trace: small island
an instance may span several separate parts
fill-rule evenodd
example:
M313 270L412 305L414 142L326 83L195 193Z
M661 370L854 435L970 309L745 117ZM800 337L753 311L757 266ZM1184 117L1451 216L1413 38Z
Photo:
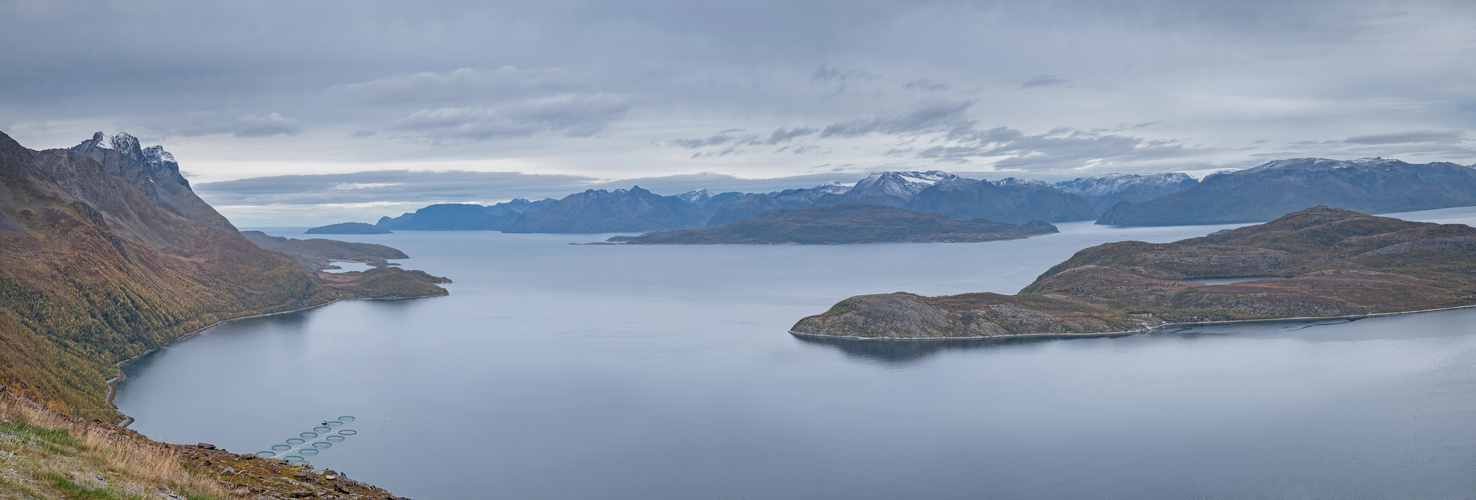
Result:
M304 234L391 234L392 231L372 224L357 222L344 222L311 228L306 230Z
M1476 229L1463 225L1412 222L1326 207L1313 207L1266 223L1165 244L1132 241L1109 243L1085 249L1046 272L1018 294L972 293L952 296L928 297L905 293L856 296L842 301L826 312L799 320L790 333L801 336L866 339L937 339L1114 335L1140 332L1170 324L1281 319L1343 317L1410 312L1476 305ZM1194 278L1273 277L1213 285L1184 281Z
M1038 220L1018 225L979 219L959 221L937 213L921 213L888 206L865 204L844 204L836 206L774 210L749 218L707 227L647 233L637 236L618 236L607 239L606 244L834 244L900 242L978 242L1016 239L1059 232L1055 226Z

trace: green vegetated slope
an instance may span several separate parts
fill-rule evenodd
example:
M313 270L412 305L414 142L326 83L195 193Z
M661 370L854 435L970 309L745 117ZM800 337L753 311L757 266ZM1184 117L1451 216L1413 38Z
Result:
M31 151L0 133L0 315L0 382L22 395L65 411L107 420L122 418L106 402L106 380L115 374L115 364L182 335L224 319L323 304L343 297L395 297L444 294L428 275L397 270L377 272L373 284L357 280L367 273L332 282L318 277L290 256L256 247L191 191L169 155L157 148L140 149L131 137L119 135L110 148L103 147L101 134L69 150Z
M962 222L937 213L920 213L888 206L865 204L845 204L840 206L774 210L749 218L707 227L648 233L637 236L619 236L610 238L608 242L627 244L825 244L892 242L976 242L1025 238L1032 235L1055 233L1057 228L1047 223L1036 221L1019 225L976 219Z
M979 293L929 298L905 293L859 296L844 300L825 313L800 320L792 330L799 334L865 338L952 338L1050 334L1126 333L1168 323L1356 315L1423 310L1476 304L1476 229L1464 225L1411 222L1316 206L1263 224L1172 243L1116 242L1088 248L1052 268L1016 295ZM1178 280L1215 277L1281 277L1217 285L1197 284Z
M104 380L114 375L114 364L193 330L230 317L293 309L332 301L335 295L316 283L309 272L289 257L257 248L231 227L213 226L165 209L123 177L109 175L94 158L66 150L31 151L0 133L0 315L0 381L22 395L73 411L106 409ZM146 165L135 162L122 173L149 176ZM97 417L118 418L114 412L97 412Z

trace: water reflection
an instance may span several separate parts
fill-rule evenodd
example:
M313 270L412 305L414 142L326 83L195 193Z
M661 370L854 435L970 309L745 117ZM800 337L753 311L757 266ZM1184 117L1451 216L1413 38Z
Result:
M1063 340L1121 337L1133 335L1186 338L1237 336L1274 336L1318 327L1340 325L1371 318L1336 318L1332 319L1306 319L1217 324L1177 325L1160 328L1145 333L1089 335L1016 337L993 339L929 340L867 340L793 335L803 344L824 346L837 349L853 359L900 366L918 362L939 353L949 351L971 351L1039 344Z
M793 335L794 338L805 344L826 346L838 349L849 357L859 360L900 366L918 362L939 353L949 351L970 351L1002 348L1045 343L1066 339L1117 337L1125 336L1121 334L1107 334L1096 336L1049 336L1015 337L995 339L925 340L867 340Z

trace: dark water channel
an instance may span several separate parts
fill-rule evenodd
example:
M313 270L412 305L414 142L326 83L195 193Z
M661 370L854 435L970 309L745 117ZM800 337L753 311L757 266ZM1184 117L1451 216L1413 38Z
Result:
M1061 223L1062 233L1028 240L974 244L641 247L567 246L603 236L508 235L478 232L414 232L347 238L394 245L414 257L403 264L455 279L449 298L346 302L305 312L228 323L130 365L116 403L150 437L175 442L207 441L241 453L264 450L329 415L354 415L357 434L310 460L413 498L1433 498L1469 498L1476 489L1476 309L1368 319L1184 328L1126 337L994 342L833 342L798 339L785 333L795 321L852 294L903 290L927 294L985 291L1012 293L1082 247L1113 240L1168 241L1210 233L1224 226L1118 229ZM1476 221L1476 210L1459 209L1407 215L1445 222Z

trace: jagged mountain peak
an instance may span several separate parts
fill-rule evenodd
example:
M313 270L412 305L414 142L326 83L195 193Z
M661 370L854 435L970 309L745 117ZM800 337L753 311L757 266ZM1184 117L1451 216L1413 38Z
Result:
M708 189L698 189L675 195L680 199L689 203L702 203L711 199L713 195Z
M813 188L814 190L831 194L841 194L850 190L856 183L845 183L838 181L831 181Z
M1409 165L1400 160L1377 157L1366 157L1352 160L1339 160L1324 158L1296 158L1271 161L1256 167L1236 172L1241 173L1260 172L1272 170L1327 170L1354 167Z
M1164 187L1175 186L1179 188L1186 187L1195 183L1194 178L1182 172L1170 172L1151 174L1132 174L1114 173L1097 176L1076 178L1070 181L1059 182L1054 185L1064 192L1087 196L1105 196L1130 189L1142 187Z
M897 198L904 202L910 199L922 190L937 184L959 180L958 176L945 172L934 170L928 171L891 171L874 173L859 181L845 193L852 196L883 196Z
M991 182L997 186L1027 186L1048 187L1049 185L1045 182L1033 179L1010 177Z

